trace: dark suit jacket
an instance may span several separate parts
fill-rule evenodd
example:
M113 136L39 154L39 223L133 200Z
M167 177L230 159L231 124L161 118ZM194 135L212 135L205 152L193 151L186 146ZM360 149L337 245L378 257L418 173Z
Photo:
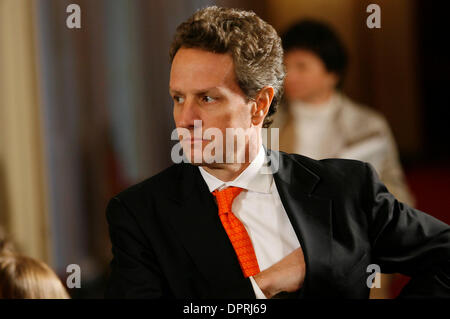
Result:
M378 264L383 273L399 272L413 277L400 295L406 297L450 297L450 227L437 219L397 201L387 190L369 164L353 160L331 159L317 161L303 156L279 152L279 170L273 176L283 204L304 252L306 267L305 283L296 296L301 298L317 297L364 298L369 296L367 265ZM111 199L107 211L113 256L106 297L115 298L256 298L249 279L243 277L236 255L218 216L216 204L197 167L183 163L174 165L162 172L128 189ZM272 161L277 161L277 152L271 152Z

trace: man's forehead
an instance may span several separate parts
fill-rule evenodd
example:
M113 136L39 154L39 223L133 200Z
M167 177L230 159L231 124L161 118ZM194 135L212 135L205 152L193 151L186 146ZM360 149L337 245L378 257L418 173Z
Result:
M182 48L176 54L172 64L170 76L170 89L176 91L189 89L199 91L228 86L231 82L235 81L234 70L234 65L231 56L226 54L218 54L198 49L188 49Z
M173 62L180 60L187 61L185 60L191 61L195 61L200 60L204 62L210 61L215 62L219 61L224 62L232 63L232 58L231 54L227 53L220 53L214 52L199 48L191 48L181 47L177 52L174 57Z

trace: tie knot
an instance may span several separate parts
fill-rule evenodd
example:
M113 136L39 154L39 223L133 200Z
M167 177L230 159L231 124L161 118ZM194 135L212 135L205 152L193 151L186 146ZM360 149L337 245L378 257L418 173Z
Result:
M231 212L232 203L234 199L238 196L243 189L238 187L229 187L220 191L216 190L212 192L215 197L216 197L219 213L219 215L222 214Z

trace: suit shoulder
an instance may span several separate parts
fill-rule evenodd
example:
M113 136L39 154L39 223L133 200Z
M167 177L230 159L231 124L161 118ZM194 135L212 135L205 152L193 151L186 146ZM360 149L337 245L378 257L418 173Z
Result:
M332 173L342 173L355 170L365 170L366 163L359 160L349 159L333 158L329 158L318 160L303 155L297 154L285 154L299 163L315 172L319 173L324 171Z
M366 169L367 163L359 160L350 159L332 158L326 158L328 159L323 159L319 161L322 165L337 174L343 174L347 175L349 174L353 175L360 174L366 174Z
M303 166L318 177L318 181L314 188L314 194L319 197L333 199L337 205L351 202L358 203L362 206L366 200L369 189L368 186L370 182L370 170L367 163L361 161L348 159L332 158L316 160L300 155L290 155Z
M299 163L306 168L319 177L322 185L327 185L327 187L348 188L352 185L356 187L365 181L367 174L367 163L362 161L350 159L332 158L317 160L298 154L288 154L293 160Z

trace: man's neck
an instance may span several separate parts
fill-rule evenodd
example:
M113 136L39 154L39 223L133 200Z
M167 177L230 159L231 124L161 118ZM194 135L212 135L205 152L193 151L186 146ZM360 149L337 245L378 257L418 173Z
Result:
M244 163L230 163L206 165L202 166L203 169L210 174L224 182L232 181L238 177L251 163L257 156L259 152L262 145L257 146L255 145L256 152L253 153L249 151L245 154L249 154Z
M250 165L250 161L246 163L232 164L224 164L220 166L202 166L205 171L224 182L226 182L231 181L235 179Z

